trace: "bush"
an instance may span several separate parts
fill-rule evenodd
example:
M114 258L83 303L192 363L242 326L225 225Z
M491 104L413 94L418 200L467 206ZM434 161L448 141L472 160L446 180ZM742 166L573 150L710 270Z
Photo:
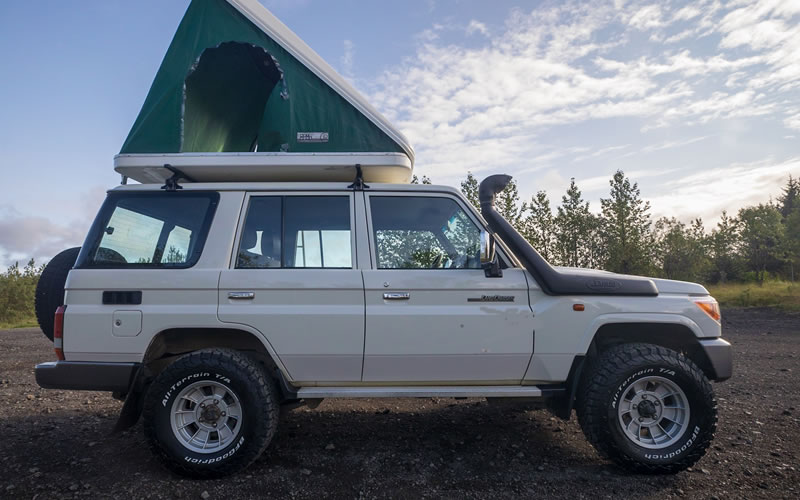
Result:
M35 292L38 281L44 266L36 267L35 262L32 258L24 268L20 269L18 262L9 267L5 273L0 274L0 326L7 327L30 326L36 325L34 306Z

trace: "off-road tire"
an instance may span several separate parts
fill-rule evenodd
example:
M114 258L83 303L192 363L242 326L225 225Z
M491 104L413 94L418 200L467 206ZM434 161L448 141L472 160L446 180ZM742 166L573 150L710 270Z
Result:
M34 308L38 324L48 340L53 341L54 317L57 308L64 304L65 283L69 272L75 264L81 247L75 247L63 251L53 257L43 270L36 287Z
M160 373L149 387L145 399L143 411L144 432L154 453L167 468L180 475L201 479L218 478L235 473L245 468L257 459L269 445L276 431L279 418L279 399L275 382L258 362L244 354L230 349L206 349L193 352L180 357ZM173 402L184 387L205 380L221 383L235 392L241 402L242 414L241 430L228 446L214 453L195 453L178 441L171 424Z
M651 344L622 344L603 352L591 363L582 380L576 404L578 420L587 438L600 454L633 472L653 474L675 473L694 465L704 454L715 434L717 418L717 403L710 383L700 368L688 358L678 352ZM638 378L644 378L649 376L662 377L678 385L688 399L690 414L686 430L677 442L662 449L649 449L637 445L625 435L618 418L617 404L621 404L623 397L620 393Z

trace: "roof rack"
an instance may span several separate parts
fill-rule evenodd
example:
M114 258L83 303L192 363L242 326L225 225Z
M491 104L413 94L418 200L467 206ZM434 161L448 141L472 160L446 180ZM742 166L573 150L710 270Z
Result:
M179 179L184 179L190 182L196 182L179 169L175 168L168 164L164 164L163 167L174 174L166 180L165 183L161 188L169 192L173 192L179 190L184 188L178 184Z

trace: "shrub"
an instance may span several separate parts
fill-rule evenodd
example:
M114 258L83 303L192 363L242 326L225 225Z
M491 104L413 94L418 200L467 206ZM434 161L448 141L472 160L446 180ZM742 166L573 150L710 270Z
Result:
M21 326L35 323L34 303L35 289L44 266L37 267L32 258L24 268L20 268L18 262L9 267L6 272L0 274L0 325L7 326Z

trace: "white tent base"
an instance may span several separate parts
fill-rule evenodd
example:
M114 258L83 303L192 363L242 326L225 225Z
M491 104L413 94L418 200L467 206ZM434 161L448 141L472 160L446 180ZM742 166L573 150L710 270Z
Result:
M365 183L408 183L411 179L412 163L404 153L273 153L257 152L252 153L186 153L164 154L121 154L114 157L114 170L124 176L144 184L162 183L173 174L165 165L178 169L196 182L347 182L355 179L357 165L361 165Z

